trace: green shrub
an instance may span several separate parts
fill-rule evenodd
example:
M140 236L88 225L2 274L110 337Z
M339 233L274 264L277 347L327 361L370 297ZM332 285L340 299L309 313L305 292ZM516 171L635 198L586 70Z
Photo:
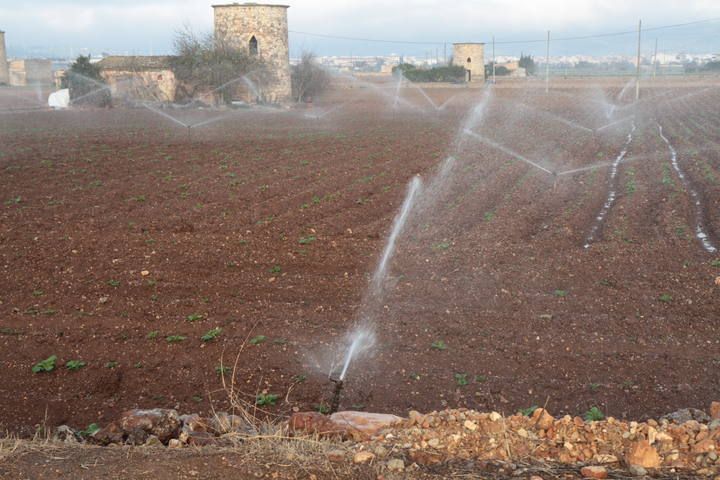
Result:
M464 82L466 73L462 66L441 66L429 69L422 69L410 64L402 64L393 68L393 75L401 71L405 78L413 82L442 82L459 83Z

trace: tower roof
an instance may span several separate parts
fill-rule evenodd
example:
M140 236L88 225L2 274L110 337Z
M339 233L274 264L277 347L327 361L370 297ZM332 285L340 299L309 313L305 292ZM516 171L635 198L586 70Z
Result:
M240 3L222 4L212 5L212 8L236 7L271 7L284 8L286 9L291 7L289 5L269 4L265 4L249 2L244 3Z

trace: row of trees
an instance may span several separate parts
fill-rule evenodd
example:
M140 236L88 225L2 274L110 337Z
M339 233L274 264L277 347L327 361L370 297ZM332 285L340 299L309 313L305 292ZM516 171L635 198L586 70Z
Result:
M418 68L414 65L410 64L402 64L392 69L393 74L401 72L406 79L415 82L442 82L459 83L464 81L465 77L465 69L461 66L455 66L453 65L437 67L429 69L424 69Z

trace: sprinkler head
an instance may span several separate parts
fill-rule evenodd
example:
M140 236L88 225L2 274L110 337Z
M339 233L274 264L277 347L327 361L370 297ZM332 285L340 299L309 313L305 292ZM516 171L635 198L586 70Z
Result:
M331 382L335 383L335 387L333 392L333 396L331 402L330 409L329 413L332 414L337 412L339 408L340 399L342 391L344 384L344 380L334 379L330 378Z

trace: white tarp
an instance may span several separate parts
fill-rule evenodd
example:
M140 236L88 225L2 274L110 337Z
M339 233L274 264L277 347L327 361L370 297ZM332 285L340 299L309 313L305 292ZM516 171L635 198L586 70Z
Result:
M62 89L52 93L51 93L48 99L48 103L49 107L57 109L63 109L68 108L70 104L70 100L69 89Z

